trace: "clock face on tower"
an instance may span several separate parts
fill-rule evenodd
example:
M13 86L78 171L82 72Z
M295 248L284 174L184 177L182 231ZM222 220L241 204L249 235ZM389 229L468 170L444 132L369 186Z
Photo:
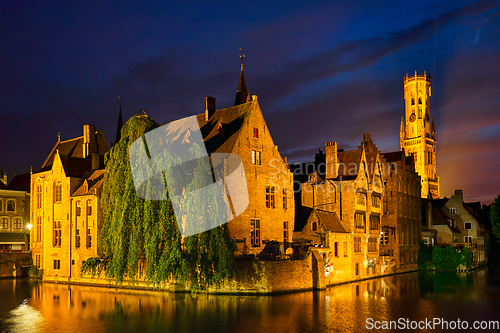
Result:
M409 119L411 122L415 121L416 116L415 115L414 113L410 115Z

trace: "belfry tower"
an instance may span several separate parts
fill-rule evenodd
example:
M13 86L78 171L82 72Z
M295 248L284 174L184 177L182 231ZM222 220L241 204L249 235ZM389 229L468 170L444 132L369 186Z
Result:
M415 70L415 76L411 77L405 76L404 81L405 117L401 119L400 134L400 147L404 151L406 156L414 156L416 172L421 176L421 197L426 198L439 199L439 177L437 176L436 157L436 133L434 119L430 117L431 75L426 75L425 70L423 75L418 75Z

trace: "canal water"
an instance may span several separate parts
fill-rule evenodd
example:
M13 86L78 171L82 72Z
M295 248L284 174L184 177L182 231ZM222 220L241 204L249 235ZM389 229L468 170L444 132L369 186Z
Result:
M396 331L420 324L419 332L448 332L460 320L459 327L452 331L473 331L472 326L475 321L481 322L500 321L500 293L499 280L490 276L486 267L468 273L439 272L433 273L416 272L391 276L331 287L324 291L315 291L269 296L234 296L152 292L43 283L26 280L0 280L0 313L2 320L2 332L233 332L364 332L370 328L374 331ZM392 320L392 330L382 330L384 324L390 325ZM448 329L440 323L436 320L448 321ZM434 322L436 326L421 326L426 322ZM468 330L457 330L464 327L464 320L468 326ZM483 331L499 331L492 328Z

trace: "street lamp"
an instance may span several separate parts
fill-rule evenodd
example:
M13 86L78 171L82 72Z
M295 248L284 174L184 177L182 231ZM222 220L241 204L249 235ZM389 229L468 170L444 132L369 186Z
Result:
M26 227L27 227L28 231L27 229L27 240L28 242L27 241L28 249L28 253L30 250L30 232L33 226L31 223L28 223Z

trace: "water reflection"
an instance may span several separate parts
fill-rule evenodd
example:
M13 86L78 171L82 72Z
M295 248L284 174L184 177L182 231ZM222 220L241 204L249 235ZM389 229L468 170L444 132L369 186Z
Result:
M5 319L4 312L9 316L8 331L16 331L11 318L23 318L8 312L20 304L19 297L28 293L30 297L27 307L41 314L44 321L44 326L37 326L40 332L59 331L124 332L274 332L349 332L364 331L367 317L380 321L408 318L412 320L423 320L437 317L449 320L496 320L500 309L500 295L498 286L492 285L486 271L482 269L469 274L441 273L413 273L393 276L332 287L320 292L308 292L271 296L236 296L177 294L65 285L24 283L21 288L12 281L0 281L1 299L0 313ZM4 309L4 297L18 302L8 310Z
M10 332L17 332L21 333L26 332L37 332L42 328L43 320L42 314L27 304L29 299L25 299L22 304L15 309L10 312L10 318L6 319L6 323L10 328Z

